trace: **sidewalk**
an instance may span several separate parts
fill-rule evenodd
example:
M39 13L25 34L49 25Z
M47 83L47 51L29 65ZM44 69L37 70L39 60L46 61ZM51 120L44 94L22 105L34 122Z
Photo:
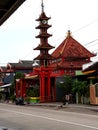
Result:
M61 108L62 109L62 108L65 108L66 109L67 108L67 109L70 108L71 109L73 108L75 109L75 108L78 109L79 108L80 109L92 110L98 112L98 106L97 105L86 105L86 104L67 104L62 106L62 102L51 102L51 103L32 103L32 104L25 104L26 106L42 106L42 107L51 107L51 108L54 107L54 108ZM15 103L9 102L7 104L12 104L15 105ZM4 102L1 102L4 103ZM61 106L62 106L62 107Z
M85 109L94 110L98 111L98 106L93 105L79 104L67 104L62 106L64 107L62 108L78 108ZM53 107L58 107L58 108L63 104L60 102L54 102L52 103L35 103L29 105L32 106L34 105L35 106L40 106Z

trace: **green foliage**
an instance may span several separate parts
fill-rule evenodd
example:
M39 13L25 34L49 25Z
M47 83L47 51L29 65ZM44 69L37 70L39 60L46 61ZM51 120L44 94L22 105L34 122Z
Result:
M16 72L15 77L15 79L19 79L24 77L24 73L20 72Z
M57 86L61 88L64 88L64 90L66 93L67 94L71 94L69 93L74 94L79 93L80 97L81 95L85 96L88 96L89 94L89 86L87 85L87 81L81 81L74 79L73 80L71 76L64 76L64 79L62 83L57 83Z
M68 94L72 93L71 92L73 80L72 80L71 76L65 76L65 82L64 83L65 89L67 93Z
M64 79L62 83L57 83L57 86L61 88L63 88L66 93L66 94L70 94L71 92L73 80L72 80L71 76L64 76Z
M14 96L13 94L10 98L11 101L14 102L16 98L15 94Z
M88 95L89 89L87 83L87 81L80 81L76 80L74 81L72 87L73 85L72 90L73 94L74 93L78 92L79 94L84 96L87 95Z
M37 86L33 86L35 87L28 88L26 92L27 97L39 97L39 87Z
M15 86L15 82L13 81L10 87L10 95L14 95Z
M15 80L18 79L19 79L24 77L24 73L20 72L16 72L14 79L12 82L12 84L10 88L10 96L13 96L14 95L15 87Z

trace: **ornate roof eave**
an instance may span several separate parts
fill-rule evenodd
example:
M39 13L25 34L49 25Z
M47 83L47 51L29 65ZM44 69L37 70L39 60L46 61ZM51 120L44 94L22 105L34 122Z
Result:
M50 60L54 58L50 55L48 54L46 55L41 55L37 56L34 60L46 60L44 59Z
M37 36L35 37L37 38L46 37L47 38L53 36L50 34L46 33L44 34L40 34Z
M44 24L42 24L38 26L37 25L36 29L47 28L47 29L51 27L53 25Z
M59 68L67 69L65 68L70 69L76 69L74 70L81 69L82 71L82 65L86 62L81 61L83 62L73 61L75 60L71 61L64 61L66 60L62 61L63 60L51 63L51 65L55 66L55 68L58 64Z
M79 70L77 69L81 70L80 69L82 70L82 67L80 66L74 66L73 69L70 65L70 67L63 65L56 64L52 65L56 68L61 69L68 69L77 70L75 69ZM51 66L51 65L50 64L50 66Z
M52 47L38 47L40 46L37 47L33 50L42 50L46 49L49 50L54 48Z
M37 47L33 50L38 50L42 49L40 50L44 49L48 49L49 50L54 48L54 47L48 44L44 44L40 45L39 43L38 47Z

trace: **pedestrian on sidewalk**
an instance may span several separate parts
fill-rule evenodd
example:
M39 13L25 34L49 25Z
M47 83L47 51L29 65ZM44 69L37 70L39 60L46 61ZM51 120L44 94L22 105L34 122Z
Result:
M62 100L64 106L65 104L66 106L66 95L65 95Z
M63 105L66 105L66 97L65 95L62 99L62 105L58 106L61 107L59 108L63 107Z

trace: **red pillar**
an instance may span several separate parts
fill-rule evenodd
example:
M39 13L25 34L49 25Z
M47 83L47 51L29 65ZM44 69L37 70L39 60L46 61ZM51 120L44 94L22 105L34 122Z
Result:
M19 82L15 81L15 89L16 99L18 96L18 83Z
M22 79L20 79L20 97L23 97L23 90Z
M23 98L27 97L26 96L26 80L24 79L22 80L23 84L22 82L23 88Z
M48 76L48 88L47 89L48 93L47 91L48 95L48 101L51 101L51 92L50 94L51 91L50 86L51 88L50 83L50 76Z
M45 102L45 86L43 85L45 85L44 81L45 83L44 78L44 76L40 76L40 102Z

